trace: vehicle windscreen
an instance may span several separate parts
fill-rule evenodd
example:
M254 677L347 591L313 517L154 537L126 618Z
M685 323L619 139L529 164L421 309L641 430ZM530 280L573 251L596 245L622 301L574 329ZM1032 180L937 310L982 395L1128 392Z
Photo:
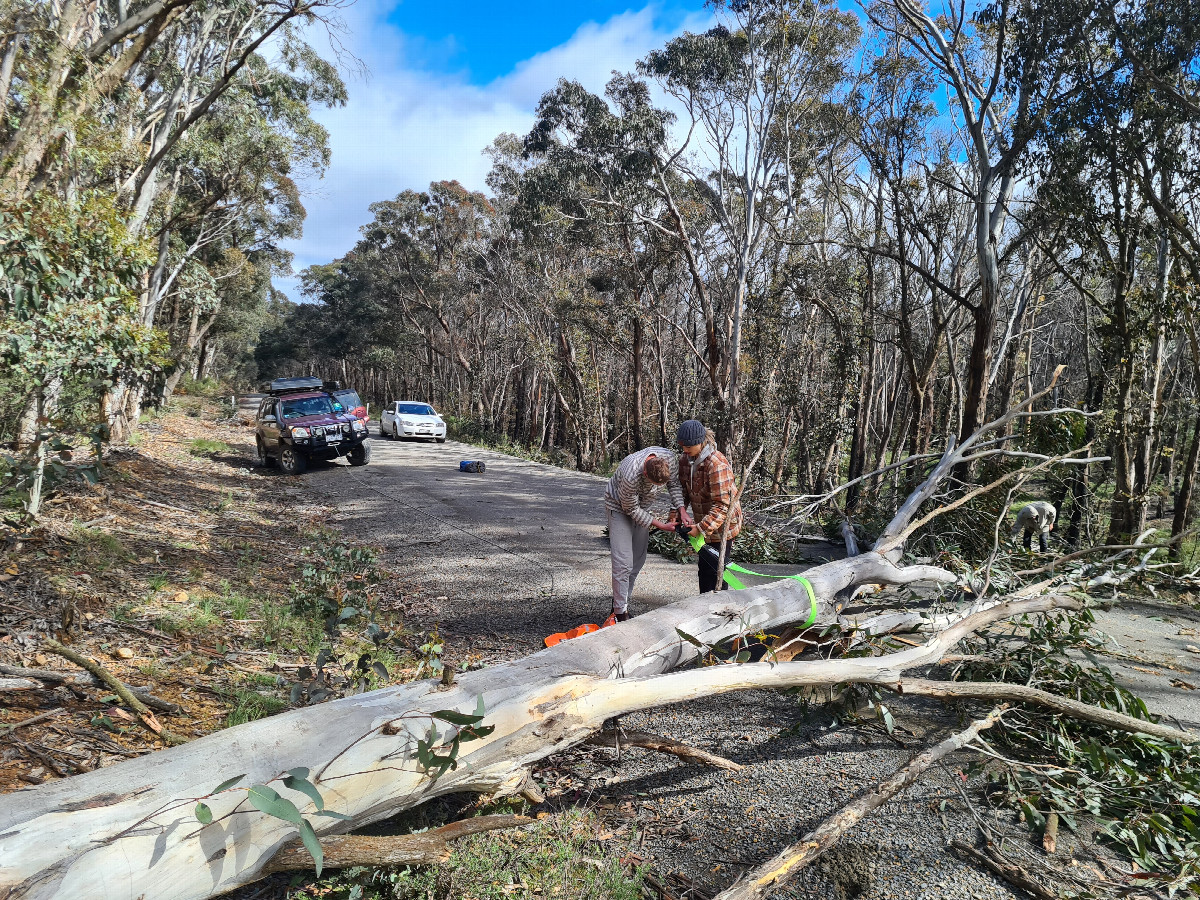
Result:
M316 415L329 415L342 409L341 403L335 403L329 396L319 396L283 400L281 404L281 418L288 419Z
M348 409L355 409L364 405L356 391L349 389L335 392L334 396Z
M400 414L432 416L436 414L432 407L426 404L414 403L400 403L398 406L398 413Z

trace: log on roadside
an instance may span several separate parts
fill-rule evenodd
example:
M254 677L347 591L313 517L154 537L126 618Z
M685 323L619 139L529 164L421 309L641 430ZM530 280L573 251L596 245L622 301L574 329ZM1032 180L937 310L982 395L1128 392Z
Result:
M324 857L323 864L325 870L354 867L390 867L402 865L429 865L444 862L450 855L450 843L461 838L494 830L518 827L535 822L533 818L517 815L490 815L459 821L422 833L388 836L344 835L322 838L320 842ZM262 874L313 868L313 857L299 840L283 845L262 870Z
M693 598L510 663L464 674L448 689L434 680L392 687L247 723L182 745L82 775L0 797L0 899L49 898L179 900L208 897L257 879L275 850L297 836L294 824L252 810L245 790L254 784L271 784L309 815L322 836L346 832L450 792L504 793L521 790L532 763L588 739L611 716L737 690L852 681L895 683L907 668L932 663L973 630L1012 616L1079 605L1065 597L1024 597L976 611L920 647L872 659L710 666L661 675L656 674L695 656L697 649L674 632L677 627L706 642L732 636L749 623L808 616L809 600L802 586L791 581L764 588ZM481 695L492 734L461 746L456 769L436 775L418 765L418 742L430 738L431 713L442 709L472 714ZM807 573L822 598L852 570L886 572L887 561L870 552ZM280 783L289 770L307 766L327 808L351 817L346 823L314 816L311 801ZM201 827L193 810L200 799L212 810L213 822ZM240 785L213 796L217 783L245 772ZM837 607L826 601L822 615L834 621Z
M139 700L129 687L101 665L53 639L45 638L42 643L46 649L84 669L111 689L128 706L134 711L140 724L169 745L186 743L187 739L163 728L149 708Z
M37 681L25 678L0 678L0 692L13 693L40 689L44 686Z
M17 676L23 678L35 679L39 681L77 686L91 686L104 685L103 681L89 672L64 672L52 670L0 664L0 675ZM148 707L173 715L181 715L184 711L181 706L153 695L150 688L125 684L132 694Z

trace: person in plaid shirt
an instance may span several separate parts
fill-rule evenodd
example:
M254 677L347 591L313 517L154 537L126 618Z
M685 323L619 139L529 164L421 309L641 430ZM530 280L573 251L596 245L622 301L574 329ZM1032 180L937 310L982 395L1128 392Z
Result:
M690 505L695 524L690 533L704 538L705 545L698 554L699 593L715 591L719 585L718 572L723 564L720 549L723 533L726 539L725 556L727 560L734 539L741 531L743 519L740 503L735 498L735 485L732 467L728 460L716 447L714 434L699 421L694 419L682 422L677 431L677 441L680 447L680 481L685 502Z

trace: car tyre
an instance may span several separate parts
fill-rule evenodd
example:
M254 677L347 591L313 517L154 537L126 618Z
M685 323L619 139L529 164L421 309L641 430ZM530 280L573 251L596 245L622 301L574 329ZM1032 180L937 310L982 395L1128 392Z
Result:
M308 462L305 456L293 447L285 445L280 451L279 462L281 471L288 475L298 475L302 474L306 471Z
M268 454L265 446L261 438L257 438L256 444L259 466L265 468L273 466L274 460Z
M369 442L364 441L347 454L347 458L352 466L363 466L369 464L371 457L371 448Z
M444 444L446 442L446 438L442 437L436 439L436 443L440 444Z
M399 435L397 425L393 423L391 438L394 440L399 440Z

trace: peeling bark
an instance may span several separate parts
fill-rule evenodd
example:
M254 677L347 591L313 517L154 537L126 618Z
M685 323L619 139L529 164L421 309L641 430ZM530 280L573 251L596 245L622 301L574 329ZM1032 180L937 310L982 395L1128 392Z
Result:
M251 809L243 787L276 781L291 768L307 766L328 807L351 817L348 821L313 820L324 836L349 831L449 792L519 793L532 763L590 738L611 716L738 690L849 682L895 683L908 668L937 661L966 634L1006 617L1078 604L1062 597L1019 597L970 614L918 647L878 658L713 666L660 675L695 656L697 649L677 635L676 627L710 644L752 628L769 628L807 615L809 603L803 586L790 580L770 587L692 598L502 666L466 673L450 689L431 681L393 687L248 723L155 754L0 797L0 898L132 898L184 900L209 897L258 878L278 848L295 837L295 826ZM427 735L432 711L446 709L471 712L482 695L493 734L463 746L456 769L435 778L416 764L416 741ZM808 577L822 598L859 578L894 577L894 566L873 552L810 570ZM242 785L212 796L215 784L245 769ZM213 823L201 827L193 812L201 798L212 809ZM824 600L817 621L834 622L837 606ZM312 804L299 793L287 792L304 813Z

